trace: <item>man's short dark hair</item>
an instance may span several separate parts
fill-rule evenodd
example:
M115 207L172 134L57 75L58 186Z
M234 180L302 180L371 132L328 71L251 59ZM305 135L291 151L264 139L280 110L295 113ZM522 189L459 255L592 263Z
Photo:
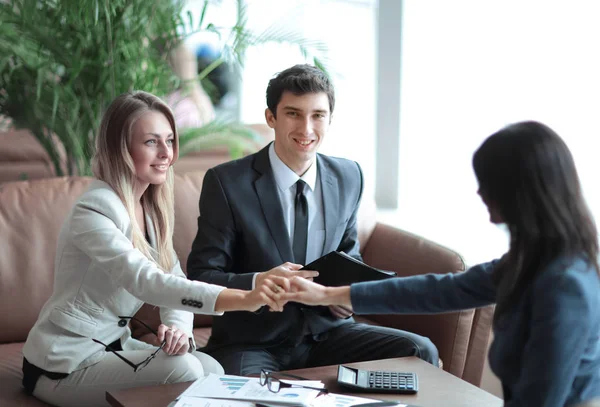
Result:
M276 112L277 106L281 99L283 92L288 91L298 96L310 93L317 93L324 92L328 95L330 113L333 113L335 101L334 88L328 76L320 69L314 66L306 64L298 64L279 73L270 80L266 91L267 105L272 114L276 117Z

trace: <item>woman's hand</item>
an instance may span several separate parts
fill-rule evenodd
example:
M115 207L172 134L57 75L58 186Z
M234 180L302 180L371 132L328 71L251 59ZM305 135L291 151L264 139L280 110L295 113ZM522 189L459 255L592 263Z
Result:
M255 287L252 291L248 291L235 289L226 289L220 292L215 303L215 312L240 311L255 311L266 305L270 307L272 311L282 311L284 306L287 301L281 299L278 295L279 294L289 290L290 284L288 278L279 276L271 276L257 281Z
M174 325L169 328L167 325L161 324L158 328L157 337L159 346L164 341L166 342L163 351L169 355L181 355L187 353L189 350L189 336L184 331L180 330Z
M297 277L290 278L290 288L285 293L281 293L276 297L281 301L291 301L303 303L307 305L339 305L344 307L340 311L340 318L348 317L352 311L352 307L350 297L350 286L334 287L326 287L303 278Z
M280 299L279 294L289 291L290 287L289 278L273 275L256 282L255 288L251 291L247 292L245 301L248 305L248 311L256 311L266 304L273 311L281 312L286 302Z

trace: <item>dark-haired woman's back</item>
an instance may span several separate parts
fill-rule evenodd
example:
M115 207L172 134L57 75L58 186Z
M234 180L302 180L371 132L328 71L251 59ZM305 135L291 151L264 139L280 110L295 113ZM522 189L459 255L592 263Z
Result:
M490 351L490 366L502 381L506 406L569 406L600 395L600 279L594 266L581 259L559 258L546 267L523 293L521 297L497 320L494 328L495 338Z

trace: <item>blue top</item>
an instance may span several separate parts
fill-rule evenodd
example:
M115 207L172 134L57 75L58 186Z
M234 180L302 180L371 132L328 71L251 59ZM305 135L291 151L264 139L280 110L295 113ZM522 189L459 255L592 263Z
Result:
M502 382L506 407L557 407L568 406L600 396L600 279L594 267L581 259L563 258L554 261L536 278L510 310L506 312L494 326L494 340L489 353L490 367ZM438 313L479 307L496 303L496 288L491 276L496 261L475 266L463 273L442 275L432 274L355 284L351 285L351 298L353 309L357 314L408 313Z

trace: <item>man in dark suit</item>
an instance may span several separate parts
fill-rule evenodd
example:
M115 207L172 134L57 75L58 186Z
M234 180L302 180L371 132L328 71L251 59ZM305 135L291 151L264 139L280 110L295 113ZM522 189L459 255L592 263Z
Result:
M318 68L307 65L297 65L280 73L268 83L266 121L275 132L275 141L260 151L245 158L220 165L208 171L205 177L201 194L198 230L187 265L188 278L233 288L251 290L257 281L270 275L313 277L318 273L299 269L329 251L343 251L361 261L357 236L357 212L363 189L362 171L356 162L316 153L327 132L334 107L334 90L329 78ZM212 334L204 351L216 358L223 366L226 373L244 375L259 373L261 369L272 371L402 356L417 356L437 366L439 353L429 339L404 331L356 323L349 310L339 306L312 307L290 302L281 313L263 309L257 313L231 312L214 319Z

